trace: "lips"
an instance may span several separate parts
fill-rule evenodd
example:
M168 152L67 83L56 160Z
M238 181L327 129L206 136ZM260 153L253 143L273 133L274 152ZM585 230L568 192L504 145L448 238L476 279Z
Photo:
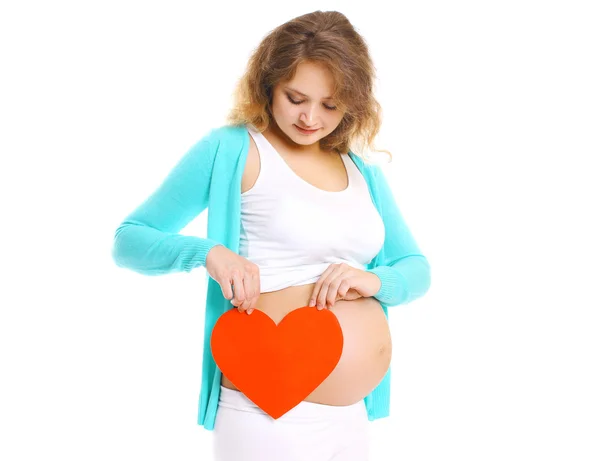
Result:
M309 134L312 133L316 132L319 129L313 129L311 130L305 129L297 125L293 125L297 128L302 132Z

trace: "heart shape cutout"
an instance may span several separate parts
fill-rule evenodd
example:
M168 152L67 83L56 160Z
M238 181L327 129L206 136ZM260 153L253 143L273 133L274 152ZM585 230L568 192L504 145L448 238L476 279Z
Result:
M277 419L300 403L329 376L339 362L343 347L343 334L337 317L328 309L319 310L315 307L305 306L291 311L277 324L265 313L256 309L249 315L234 308L221 315L214 326L211 336L212 355L218 367L229 380L254 403L273 418Z

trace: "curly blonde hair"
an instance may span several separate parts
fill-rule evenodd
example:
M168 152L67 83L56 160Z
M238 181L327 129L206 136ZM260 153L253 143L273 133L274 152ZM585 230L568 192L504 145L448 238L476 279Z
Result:
M233 94L234 104L226 118L227 123L234 125L251 124L262 133L273 120L270 106L273 90L277 83L290 81L294 77L298 64L308 62L324 65L333 74L334 86L333 99L337 107L344 112L344 116L334 131L320 141L320 149L346 154L349 150L366 160L365 148L391 155L390 151L373 148L373 144L381 125L381 107L373 94L373 85L375 70L366 42L342 13L335 11L316 11L295 18L273 29L261 42L251 55L245 73L238 81Z

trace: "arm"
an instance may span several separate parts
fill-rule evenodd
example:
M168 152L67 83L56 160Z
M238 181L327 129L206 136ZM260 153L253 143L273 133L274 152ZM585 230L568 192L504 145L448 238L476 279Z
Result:
M209 189L216 149L214 149L209 134L193 145L178 162L160 185L148 198L126 217L116 230L112 251L112 257L117 266L127 268L144 275L159 275L184 271L189 272L196 267L205 266L207 254L211 248L220 243L210 239L183 235L177 233L203 211L208 205Z
M377 188L386 235L384 245L380 256L379 265L366 271L377 275L381 281L381 287L374 297L382 303L391 306L409 303L427 292L430 286L430 266L425 256L420 251L400 212L388 183L379 166L374 166L374 178Z

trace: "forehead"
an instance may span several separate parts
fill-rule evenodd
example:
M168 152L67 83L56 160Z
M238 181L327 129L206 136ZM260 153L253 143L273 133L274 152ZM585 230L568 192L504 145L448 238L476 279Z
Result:
M302 92L294 87L289 85L285 85L284 88L285 90L293 92L299 95L310 99L310 96ZM320 99L333 99L333 96L325 96Z
M334 77L330 70L323 64L311 62L303 62L296 67L292 80L282 82L282 85L285 90L294 92L301 96L308 98L314 97L324 99L332 99L334 92Z

